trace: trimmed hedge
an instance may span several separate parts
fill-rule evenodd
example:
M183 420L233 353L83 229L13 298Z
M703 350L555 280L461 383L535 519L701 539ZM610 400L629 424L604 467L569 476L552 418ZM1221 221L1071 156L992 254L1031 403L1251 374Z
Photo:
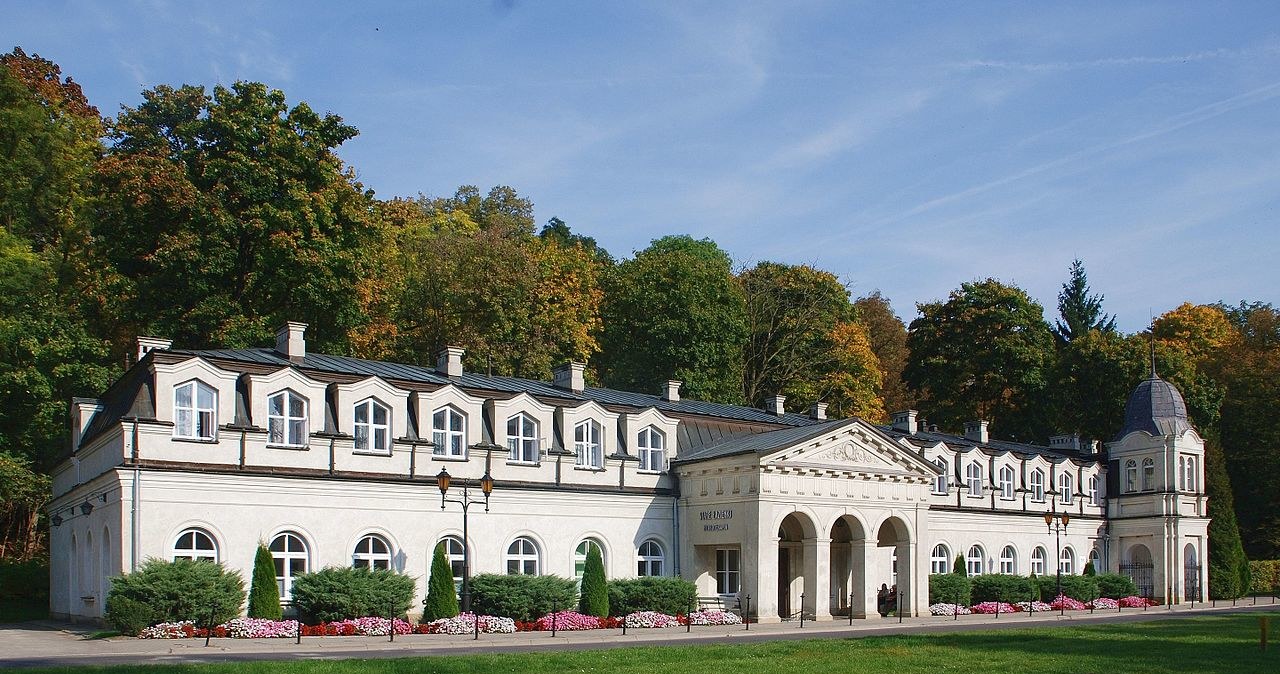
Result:
M985 574L971 578L971 602L976 603L991 601L1001 601L1011 603L1026 601L1031 597L1033 589L1031 578L1023 576L1006 574Z
M929 604L942 603L956 603L967 606L972 604L971 596L972 586L971 580L966 576L954 573L934 574L929 576Z
M576 582L572 579L551 575L542 576L483 574L471 578L471 609L476 614L508 617L520 621L532 621L554 610L571 610L577 606L577 595Z
M1094 576L1100 597L1116 599L1137 595L1138 589L1133 580L1128 575L1107 573Z
M132 573L113 578L106 602L105 621L123 633L135 634L143 628L159 622L174 622L188 620L204 626L212 615L215 625L239 616L245 598L244 583L238 573L226 570L222 565L207 561L177 560L172 562L150 559Z
M1084 602L1091 601L1099 596L1098 591L1097 576L1082 576L1065 574L1061 576L1062 586L1062 593L1066 596ZM1040 600L1050 602L1057 597L1057 575L1045 575L1034 578L1034 582L1038 588Z
M326 622L370 616L388 617L390 613L401 617L407 612L416 590L416 582L412 577L384 569L329 567L316 572L299 575L293 580L292 597L304 622Z
M685 614L696 601L697 589L693 582L674 577L640 577L642 578L613 580L608 582L609 607L613 616L623 616L638 611L653 611L670 615Z
M48 603L50 572L47 560L31 560L23 562L0 560L0 600L17 600Z
M1251 577L1249 592L1253 594L1272 594L1280 592L1280 560L1251 560L1248 564Z

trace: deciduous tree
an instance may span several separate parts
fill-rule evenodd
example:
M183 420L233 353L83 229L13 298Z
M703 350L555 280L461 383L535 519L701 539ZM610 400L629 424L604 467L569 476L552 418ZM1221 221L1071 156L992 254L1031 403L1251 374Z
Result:
M902 374L909 355L906 326L894 312L888 299L883 297L878 290L869 295L855 300L854 304L858 316L857 321L866 331L872 351L876 357L880 372L880 394L885 410L891 412L915 408L916 399L903 380Z

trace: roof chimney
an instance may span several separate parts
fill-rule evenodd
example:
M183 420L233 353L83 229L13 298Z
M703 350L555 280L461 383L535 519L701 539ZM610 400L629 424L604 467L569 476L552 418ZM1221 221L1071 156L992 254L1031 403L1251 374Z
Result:
M288 358L291 362L300 362L306 355L306 346L304 334L308 324L299 322L289 321L276 332L276 351Z
M810 409L809 416L814 419L819 420L824 420L827 418L826 411L829 404L818 402L812 405Z
M71 445L73 451L78 449L84 433L95 414L99 412L105 407L101 400L89 398L74 397L71 402L71 428L72 432Z
M569 390L575 393L581 393L585 386L584 376L585 364L571 361L553 368L553 385L558 388Z
M137 353L135 362L141 360L148 353L153 350L165 350L170 348L172 344L172 340L158 337L138 336L136 340Z
M988 428L989 422L984 420L978 420L964 423L964 435L966 439L979 443L985 443L989 441L988 432Z
M785 400L785 396L781 395L776 395L768 398L766 405L766 410L776 415L780 416L786 413L784 406Z
M918 410L909 409L892 413L892 428L912 434L917 431L917 420Z
M679 392L683 382L679 380L668 380L665 385L661 398L666 401L673 402L680 402L680 394Z
M1081 438L1077 432L1072 434L1062 434L1051 436L1049 443L1051 449L1079 451L1081 448Z
M459 377L463 374L462 357L464 353L464 348L453 346L448 346L439 353L437 359L436 372L449 377Z

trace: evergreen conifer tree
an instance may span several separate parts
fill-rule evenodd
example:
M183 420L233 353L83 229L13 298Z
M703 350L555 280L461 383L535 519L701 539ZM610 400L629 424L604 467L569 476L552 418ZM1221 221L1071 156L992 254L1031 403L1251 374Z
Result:
M1063 284L1062 289L1058 296L1058 306L1061 319L1055 322L1052 330L1059 343L1067 343L1091 330L1096 330L1106 333L1115 331L1115 318L1102 312L1103 296L1091 294L1082 260L1077 259L1072 262L1069 280Z
M256 551L251 584L248 600L247 615L251 618L259 618L275 620L280 620L282 616L279 591L276 578L274 561L270 552L266 546L260 543Z
M1250 583L1247 557L1244 552L1234 509L1234 501L1222 451L1215 438L1206 442L1205 463L1205 489L1208 500L1208 514L1211 519L1208 532L1209 550L1209 598L1228 599L1242 596L1248 592Z
M1081 575L1086 576L1092 576L1096 575L1096 571L1093 564L1092 559L1086 563L1086 564Z
M424 621L429 621L457 616L459 612L459 606L451 567L446 557L445 546L443 542L435 547L428 583L427 597L424 601Z
M606 580L601 553L597 546L590 545L588 552L583 573L579 611L584 614L600 617L607 617L609 613L609 604Z
M967 576L966 560L963 555L958 554L953 562L952 573L961 576Z

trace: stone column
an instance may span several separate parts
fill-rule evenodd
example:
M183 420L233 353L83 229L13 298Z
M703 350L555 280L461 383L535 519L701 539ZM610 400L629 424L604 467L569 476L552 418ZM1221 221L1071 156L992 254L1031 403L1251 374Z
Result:
M830 538L819 537L804 540L804 583L805 604L802 608L807 613L812 612L814 620L831 620L830 603Z
M862 539L853 541L852 545L853 567L853 576L852 585L854 592L852 609L855 617L861 618L876 619L880 617L877 607L877 598L878 586L873 582L877 575L873 572L875 565L874 558L878 551L878 546L874 540Z

